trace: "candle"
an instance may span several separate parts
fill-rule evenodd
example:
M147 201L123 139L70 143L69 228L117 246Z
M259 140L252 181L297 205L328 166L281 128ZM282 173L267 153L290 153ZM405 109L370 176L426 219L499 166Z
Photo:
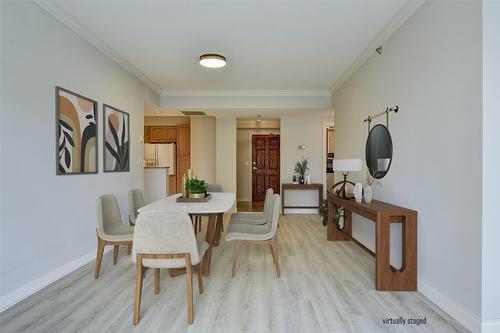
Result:
M182 197L185 198L189 195L187 195L186 184L186 174L184 174L182 178Z
M193 178L193 174L192 169L188 169L187 172L187 178L188 180Z

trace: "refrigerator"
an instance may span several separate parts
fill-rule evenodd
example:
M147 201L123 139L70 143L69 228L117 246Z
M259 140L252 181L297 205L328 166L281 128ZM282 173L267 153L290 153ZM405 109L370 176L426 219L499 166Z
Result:
M176 145L172 143L173 144L148 144L146 143L144 147L144 157L145 167L169 167L169 175L175 175L176 169Z

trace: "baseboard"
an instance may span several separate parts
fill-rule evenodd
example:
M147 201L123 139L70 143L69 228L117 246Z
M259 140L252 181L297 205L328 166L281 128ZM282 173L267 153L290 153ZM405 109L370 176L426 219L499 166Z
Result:
M477 316L464 309L449 298L436 290L427 283L421 279L418 279L417 283L418 285L417 289L422 294L439 307L445 312L465 327L475 333L477 332L481 332L481 327L482 325L480 317ZM364 245L373 250L373 244L372 244L360 235L353 232L353 236ZM484 331L484 321L483 324L483 332L487 332L490 333L490 331ZM491 327L495 328L495 322L491 322L494 324ZM491 331L492 332L499 333L498 331ZM496 325L498 325L497 321Z
M19 288L5 295L0 297L0 313L25 299L40 290L58 280L96 259L96 250L89 253L80 257L73 261L66 264ZM113 248L104 249L106 254Z
M318 214L318 209L303 209L289 208L285 208L284 212L286 213L284 214Z
M500 319L495 319L497 320L483 320L482 323L482 333L500 333Z
M452 300L435 289L425 282L420 279L418 281L418 291L456 320L465 327L475 333L481 332L482 323L480 318L476 315L464 309L459 305Z

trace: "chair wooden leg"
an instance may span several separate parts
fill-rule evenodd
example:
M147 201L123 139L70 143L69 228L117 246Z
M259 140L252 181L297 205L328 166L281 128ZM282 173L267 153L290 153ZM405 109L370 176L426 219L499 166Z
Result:
M137 256L136 265L136 275L135 298L134 305L133 324L136 325L139 323L140 306L142 293L143 276L143 273L142 258L139 256Z
M280 269L278 253L277 246L276 238L275 236L272 240L272 245L274 256L276 268L278 278L279 278L281 274L280 273Z
M268 245L270 249L271 254L272 256L273 264L275 264L275 256L273 248L271 244L272 243L268 243Z
M113 260L113 265L116 265L118 256L119 249L119 245L114 245Z
M196 271L198 278L198 286L199 294L203 294L203 288L202 275L201 266L201 262L197 265L196 266Z
M159 294L160 290L160 270L159 268L155 268L154 275L154 292L157 296Z
M232 267L232 272L231 276L234 277L235 273L236 263L239 251L239 250L241 243L237 241L235 243L234 251L233 249Z
M197 231L201 232L202 230L202 218L200 215L198 226L198 227L199 230Z
M193 322L193 302L192 273L192 267L190 258L189 254L185 256L186 265L187 287L187 300L188 320L188 324L192 324Z
M97 237L98 242L96 258L95 274L95 278L96 280L99 276L101 266L103 255L105 245L105 241L103 240L98 236Z
M131 243L127 245L127 255L131 255L132 249L132 243Z

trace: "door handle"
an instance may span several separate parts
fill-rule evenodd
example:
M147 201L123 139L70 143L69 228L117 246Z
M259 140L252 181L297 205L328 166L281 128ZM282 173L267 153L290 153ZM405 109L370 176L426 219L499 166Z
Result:
M252 168L253 170L257 170L258 168L254 166Z

